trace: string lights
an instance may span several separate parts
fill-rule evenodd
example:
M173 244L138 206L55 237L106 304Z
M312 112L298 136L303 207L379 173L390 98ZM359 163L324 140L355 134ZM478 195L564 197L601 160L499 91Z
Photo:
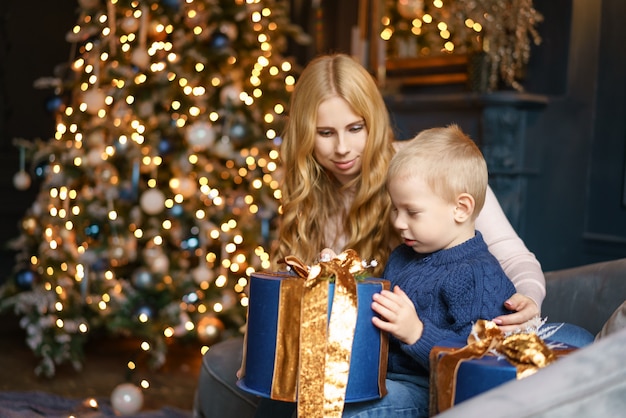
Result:
M543 20L543 16L534 8L532 0L513 1L509 0L407 0L395 1L387 0L380 36L386 42L388 58L423 57L444 54L468 54L483 53L488 59L488 90L496 90L501 82L517 90L524 90L519 80L530 57L531 42L537 45L542 41L535 26Z
M40 191L21 223L21 234L12 244L18 252L15 278L2 289L4 304L14 308L27 332L27 343L42 360L35 372L53 376L56 366L67 361L80 369L83 343L95 329L141 338L140 349L149 354L154 367L163 364L170 339L194 337L206 347L214 342L240 330L245 321L247 277L252 271L269 268L269 245L279 204L277 149L289 95L293 89L298 68L283 55L287 37L305 38L298 28L288 22L288 2L267 0L81 0L78 21L66 37L75 48L61 78L40 82L40 87L55 87L56 129L51 140L19 142L29 157Z

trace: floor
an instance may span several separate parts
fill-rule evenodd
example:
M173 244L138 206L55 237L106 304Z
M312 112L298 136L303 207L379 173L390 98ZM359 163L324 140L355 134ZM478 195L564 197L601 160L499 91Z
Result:
M3 314L0 319L0 391L43 391L77 399L100 398L109 399L114 387L126 381L128 369L125 364L133 357L137 358L137 368L132 377L132 382L137 383L143 379L149 381L150 387L143 391L144 403L142 410L155 410L165 406L169 406L191 411L202 358L199 343L176 343L169 347L167 361L160 370L151 370L146 362L137 356L137 342L127 339L109 339L89 342L86 346L84 367L82 371L76 371L69 365L61 366L53 378L36 377L34 370L39 361L25 343L24 332L19 326L16 316Z

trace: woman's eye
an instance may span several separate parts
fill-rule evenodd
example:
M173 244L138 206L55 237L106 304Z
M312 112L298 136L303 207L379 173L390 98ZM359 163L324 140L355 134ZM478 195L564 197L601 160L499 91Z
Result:
M364 125L360 124L358 125L354 125L350 127L350 132L356 133L362 131L364 129Z
M319 136L324 137L328 137L332 136L333 132L330 130L318 130L317 133Z

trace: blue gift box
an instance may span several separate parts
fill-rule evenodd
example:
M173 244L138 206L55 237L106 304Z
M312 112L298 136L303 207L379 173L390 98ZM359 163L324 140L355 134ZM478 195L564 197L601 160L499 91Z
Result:
M506 356L487 353L479 357L470 357L452 362L442 368L438 367L441 360L446 355L464 347L466 343L460 340L448 340L438 343L433 349L430 356L431 378L430 384L431 398L430 409L432 414L440 413L449 407L455 405L510 381L520 379L520 370ZM576 348L564 344L558 344L558 348L553 351L557 358L567 354ZM449 399L450 403L446 401L442 404L442 398L439 397L441 391L452 390L443 399ZM553 344L546 341L547 346Z
M277 399L272 394L276 379L285 379L296 383L299 371L297 365L277 364L278 352L282 349L292 353L298 353L297 338L279 340L279 312L286 307L281 305L281 289L285 285L284 281L298 281L304 283L303 279L289 274L269 273L253 273L250 278L247 332L246 331L244 362L244 375L237 383L240 388L246 391L263 397ZM376 399L386 395L385 380L387 361L387 335L372 324L371 320L374 313L371 308L371 302L374 294L389 288L389 282L381 279L364 279L357 282L357 318L351 354L348 380L344 402L355 402ZM330 315L335 287L333 282L328 284L328 312ZM292 391L293 396L282 400L295 402L297 398L295 386ZM294 311L290 321L299 322L299 312ZM320 358L323 362L324 352L320 350ZM305 328L298 332L306 332Z

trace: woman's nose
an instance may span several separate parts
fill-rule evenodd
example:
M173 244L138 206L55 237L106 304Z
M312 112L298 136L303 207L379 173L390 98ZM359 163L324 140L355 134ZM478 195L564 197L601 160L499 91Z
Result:
M335 145L335 152L338 154L343 154L341 155L347 154L350 150L348 145L343 135L338 133L337 138Z

